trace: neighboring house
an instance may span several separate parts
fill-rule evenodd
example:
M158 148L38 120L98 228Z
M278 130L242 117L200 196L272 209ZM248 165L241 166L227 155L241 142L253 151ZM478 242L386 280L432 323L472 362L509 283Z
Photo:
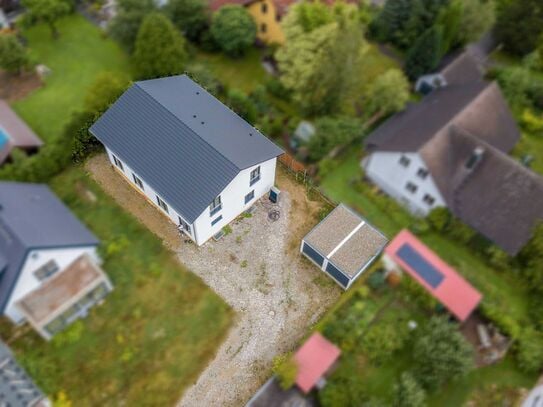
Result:
M111 163L127 181L169 218L184 233L199 245L204 243L268 192L274 186L276 159L283 151L235 113L185 75L137 82L118 99L91 128L90 132L104 144Z
M482 296L474 287L423 243L407 230L402 230L390 243L386 248L383 258L383 263L388 271L401 273L403 270L422 286L455 316L461 322L466 321L480 303Z
M52 405L51 403L42 392L35 384L25 371L17 362L11 351L6 344L0 341L0 406L7 407L48 407Z
M112 288L108 278L98 266L99 258L96 250L99 242L94 235L83 226L51 191L46 185L9 182L0 182L0 272L2 277L0 281L0 302L1 312L17 325L28 321L43 338L49 339L73 321L86 315L89 309L100 301Z
M22 119L20 119L4 100L0 100L0 166L9 159L14 147L24 151L28 154L33 154L41 147L43 143L39 138L28 126Z
M359 215L341 203L322 221L303 238L301 243L300 252L315 264L345 290L349 288L357 278L361 276L380 254L388 241L385 236Z
M435 207L446 206L457 217L509 253L514 255L529 240L535 223L543 217L543 178L533 173L508 155L520 137L519 129L497 84L483 80L483 70L479 58L469 49L460 55L438 73L445 79L446 85L433 90L418 103L409 105L404 111L395 115L374 131L364 142L368 155L361 161L367 177L384 191L416 215L425 216Z

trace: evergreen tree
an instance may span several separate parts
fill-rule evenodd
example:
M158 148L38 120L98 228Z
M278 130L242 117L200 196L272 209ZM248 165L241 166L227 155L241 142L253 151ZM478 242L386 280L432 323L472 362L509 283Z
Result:
M407 75L411 80L415 80L422 75L429 73L438 65L440 58L442 47L442 30L441 26L433 26L424 33L414 44L412 48L408 51L405 64L405 71Z
M543 7L540 0L514 0L506 3L500 7L496 27L498 39L503 43L505 50L519 56L524 56L531 52L536 48L539 39L543 32Z
M147 15L156 10L153 0L118 0L117 8L118 8L117 14L108 25L108 34L121 45L125 49L130 53L133 52L135 43L139 29L143 20Z
M182 73L187 59L187 54L185 48L185 40L173 25L169 19L162 14L155 12L147 16L144 20L139 30L135 46L134 59L138 77L141 79L147 79L177 74Z
M207 13L207 7L203 0L169 0L169 1L165 9L169 17L179 30L184 34L186 38L192 41L195 41L199 39L202 33L207 27L208 18Z
M226 5L215 12L212 18L211 29L211 33L215 41L219 46L223 52L230 56L235 57L242 55L254 42L256 37L256 25L252 17L244 7L237 5Z
M442 48L439 56L445 56L448 52L459 44L460 27L463 14L463 5L462 0L453 0L449 5L441 10L435 23L443 27Z
M19 73L30 63L25 49L15 35L4 34L0 36L0 68L11 73Z

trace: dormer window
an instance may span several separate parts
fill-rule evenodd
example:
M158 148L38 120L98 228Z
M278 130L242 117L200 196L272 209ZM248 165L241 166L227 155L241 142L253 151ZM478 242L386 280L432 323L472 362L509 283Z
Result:
M259 166L250 172L250 186L252 186L252 185L260 180L260 166Z
M403 155L402 155L399 160L399 164L406 168L409 166L410 162L410 160L407 156Z
M220 196L217 196L210 205L210 216L212 216L218 212L222 209L222 205L221 198Z

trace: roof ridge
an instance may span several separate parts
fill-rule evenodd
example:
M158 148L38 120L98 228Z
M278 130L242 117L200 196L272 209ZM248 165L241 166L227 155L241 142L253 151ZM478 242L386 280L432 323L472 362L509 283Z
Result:
M177 121L184 125L201 140L211 147L215 151L227 161L234 167L238 170L238 173L244 170L240 168L228 158L221 152L202 137L188 124L184 121L179 118L169 109L161 103L152 95L138 84L144 81L139 81L134 83L135 87L136 86L153 100L161 109L165 111ZM198 84L204 91L206 90ZM183 75L176 75L179 76L185 76Z

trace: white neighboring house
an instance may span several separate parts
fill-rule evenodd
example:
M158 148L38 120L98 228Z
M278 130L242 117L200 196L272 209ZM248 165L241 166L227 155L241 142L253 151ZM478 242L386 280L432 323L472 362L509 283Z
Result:
M75 320L85 316L90 308L101 301L104 296L112 289L111 283L99 266L100 260L96 250L99 242L95 236L83 226L51 191L46 185L9 182L0 182L0 304L3 314L16 324L29 322L43 338L48 339Z
M200 246L253 204L273 187L275 179L276 158L284 152L248 123L185 75L137 82L126 91L91 128L90 132L104 144L110 161L120 174L171 220L184 233Z
M478 61L468 49L440 71L447 85L433 90L418 103L409 105L404 111L396 114L376 129L365 141L365 148L368 153L361 163L367 177L382 190L402 204L415 215L426 216L434 207L445 206L457 217L510 254L515 255L530 238L534 224L543 218L543 205L536 204L543 201L543 179L508 155L520 137L520 132L497 83L485 81Z

